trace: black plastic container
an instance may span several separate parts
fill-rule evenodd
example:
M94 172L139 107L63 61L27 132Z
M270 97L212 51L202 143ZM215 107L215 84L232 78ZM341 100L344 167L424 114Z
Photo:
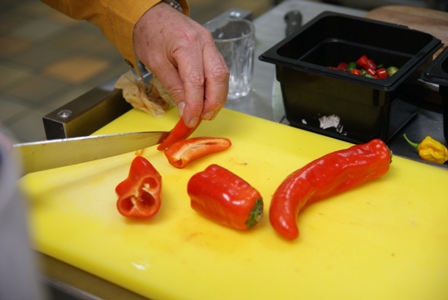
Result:
M443 130L445 139L448 141L448 47L443 52L439 54L436 58L425 71L421 75L421 77L424 81L440 85L439 86L439 92L442 98L443 116Z
M281 87L287 120L293 126L356 143L366 142L374 138L380 138L387 140L417 112L416 107L398 99L407 83L415 82L420 74L430 61L432 54L442 46L441 41L428 34L397 25L331 12L323 12L298 30L261 55L259 59L276 65L276 75ZM366 55L377 63L398 67L399 71L387 79L372 79L328 68L344 61L356 61L361 55ZM322 129L322 118L330 116L339 118L340 122L338 126Z

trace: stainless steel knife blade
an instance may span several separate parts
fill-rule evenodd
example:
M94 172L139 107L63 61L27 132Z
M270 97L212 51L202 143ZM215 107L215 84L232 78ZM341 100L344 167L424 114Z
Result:
M13 144L13 154L21 161L23 174L75 164L104 158L142 149L158 144L162 137L169 132L157 131L159 132L136 132L113 134L80 137L50 140L17 144Z

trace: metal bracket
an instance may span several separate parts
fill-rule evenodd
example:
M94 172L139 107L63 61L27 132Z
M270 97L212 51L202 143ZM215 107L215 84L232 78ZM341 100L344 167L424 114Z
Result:
M115 78L103 85L96 87L43 117L44 127L47 139L55 139L90 135L95 131L131 109L133 107L123 99L121 90L116 90L112 87L117 78Z

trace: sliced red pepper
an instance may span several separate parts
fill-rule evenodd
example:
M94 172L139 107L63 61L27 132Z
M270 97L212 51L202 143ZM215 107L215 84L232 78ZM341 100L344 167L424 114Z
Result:
M351 74L358 75L362 75L362 72L358 69L352 69L349 71Z
M348 65L348 63L344 62L342 62L338 64L337 69L343 71L345 71L347 69Z
M231 146L231 141L226 138L202 137L197 137L180 141L173 144L166 149L165 149L164 153L168 160L171 165L175 167L180 169L185 167L191 162L204 156L214 153L226 150Z
M344 63L346 62L340 62L337 67L329 67L332 69L338 70L342 70L353 74L360 75L358 71L359 70L361 71L361 75L370 78L380 79L387 78L391 76L399 69L393 66L386 69L388 70L385 72L382 64L376 65L374 61L370 59L365 55L362 55L356 62ZM382 74L378 74L379 71Z
M375 70L377 67L377 65L372 61L374 60L369 59L368 60L365 66L366 69L371 69Z
M389 76L387 72L386 68L383 67L378 69L377 68L376 73L380 79L388 78Z
M263 217L263 200L259 192L247 182L232 172L218 165L214 164L208 167L203 171L192 176L188 183L187 190L191 200L191 207L202 215L211 220L222 225L240 230L246 230L250 229L258 223Z
M161 192L162 180L161 176L158 172L148 160L141 156L136 156L132 162L128 176L125 180L118 184L115 190L119 198L118 199L116 205L120 214L126 217L148 218L153 216L158 212L161 205L161 200L160 196Z
M391 161L391 153L385 143L377 138L368 143L354 146L347 149L332 152L313 161L289 175L276 190L273 196L270 207L270 222L273 227L279 234L287 239L292 240L296 239L299 234L296 218L300 211L306 206L318 201L341 193L369 181L377 178L383 175L388 171Z
M372 76L374 76L376 74L376 70L372 68L368 68L370 69L366 69L366 73Z
M171 145L175 143L176 142L183 140L189 137L196 129L200 124L201 120L198 121L195 127L191 128L186 126L183 120L183 118L180 118L180 119L172 130L166 135L161 137L159 141L160 144L157 148L158 150L163 151Z
M368 58L366 55L364 55L360 57L356 62L357 65L363 67L365 69L369 59Z

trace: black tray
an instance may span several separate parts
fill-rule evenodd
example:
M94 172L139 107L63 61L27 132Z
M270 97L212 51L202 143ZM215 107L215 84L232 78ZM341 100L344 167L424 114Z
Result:
M408 106L402 111L402 104L394 104L406 88L416 82L422 70L428 66L432 56L442 45L441 41L431 35L399 25L331 12L323 12L298 30L261 55L259 59L276 65L276 75L281 87L287 121L294 126L340 139L357 143L366 142L373 138L381 138L387 140L417 112L418 107ZM386 79L373 79L331 69L328 66L335 66L342 61L354 61L365 54L376 62L389 66L393 65L399 68L398 72ZM344 128L342 131L322 129L319 125L319 117L337 114ZM403 122L397 125L398 118Z

